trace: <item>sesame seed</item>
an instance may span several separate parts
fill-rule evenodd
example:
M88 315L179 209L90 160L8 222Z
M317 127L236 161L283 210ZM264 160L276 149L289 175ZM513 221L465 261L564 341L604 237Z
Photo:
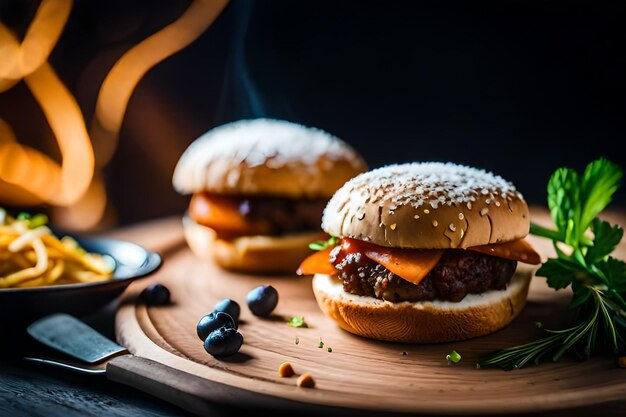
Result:
M463 220L464 219L464 215L463 213L459 213L458 216L459 220Z
M491 201L491 199L489 198L485 200L485 203L488 205L490 205Z
M436 227L438 226L438 222L437 220L433 220L432 223L433 226Z
M482 216L486 215L488 212L489 211L488 208L483 208L482 210L481 208L480 215Z
M495 204L498 208L499 207L501 206L501 203L498 201L496 201Z
M449 229L454 232L455 230L456 232L456 226L452 223L449 225Z
M467 206L468 210L471 210L472 209L472 205L471 202L467 202Z
M420 216L416 214L415 216L414 214L414 219L419 219L420 217Z
M425 214L429 214L431 212L427 209L423 209L425 210L423 211Z
M397 224L393 223L395 224L391 224L390 226L391 230L395 230L397 226Z

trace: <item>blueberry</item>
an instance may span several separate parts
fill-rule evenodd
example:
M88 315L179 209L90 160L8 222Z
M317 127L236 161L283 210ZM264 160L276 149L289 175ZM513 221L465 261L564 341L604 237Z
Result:
M222 327L237 329L237 325L230 315L226 313L222 312L213 312L202 317L199 321L197 325L197 333L199 337L202 341L205 341L209 334L214 331Z
M225 299L218 302L215 306L213 311L220 312L224 312L230 315L236 323L239 321L240 311L240 307L238 303L231 299Z
M170 292L167 287L161 284L153 284L144 289L141 294L141 299L148 305L164 305L169 304L170 300Z
M247 303L249 308L254 315L264 317L269 316L278 304L278 293L276 289L269 285L263 285L258 287L257 287L250 291L247 296Z
M220 357L231 356L238 352L243 343L243 336L234 328L222 327L210 333L206 339L204 345L206 351L214 357Z

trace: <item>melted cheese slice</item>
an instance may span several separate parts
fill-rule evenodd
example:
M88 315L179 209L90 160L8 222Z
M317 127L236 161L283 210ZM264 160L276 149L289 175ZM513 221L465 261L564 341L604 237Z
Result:
M541 257L525 239L519 239L518 240L495 244L476 246L467 249L470 250L497 257L514 260L525 263L536 265L541 263Z
M240 214L237 200L226 196L211 195L207 193L197 193L193 195L190 203L189 212L191 218L198 223L216 230L221 235L231 235L234 237L238 236L267 234L270 230L269 226L262 221L254 221L246 218Z
M300 265L296 274L303 275L323 274L330 275L334 275L337 271L334 266L330 262L330 253L333 247L331 247L319 251L306 258Z
M363 252L368 258L378 263L393 273L414 284L418 285L425 276L436 266L444 252L443 250L429 250L401 249L377 247L374 249L367 249Z

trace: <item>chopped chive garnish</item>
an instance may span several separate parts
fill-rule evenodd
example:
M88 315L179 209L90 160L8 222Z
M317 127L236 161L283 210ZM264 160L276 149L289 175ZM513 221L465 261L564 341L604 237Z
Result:
M297 328L307 328L308 326L304 319L304 316L295 316L290 318L289 322L289 326Z
M332 236L326 241L316 241L309 244L309 248L312 250L318 251L323 250L330 247L336 246L339 240L339 238L334 236Z
M328 347L327 350L328 352L332 352L333 351L331 347Z
M44 214L36 214L29 219L29 228L34 229L47 224L48 222L48 216Z
M318 347L319 349L320 347L320 349L324 347L324 343L320 337L320 341Z
M450 354L446 355L446 360L453 363L457 363L461 361L461 355L457 352L454 349Z
M16 219L19 220L26 220L30 219L31 215L28 213L24 212L20 212L17 216Z
M299 343L299 339L297 335L295 339L295 344L298 345Z

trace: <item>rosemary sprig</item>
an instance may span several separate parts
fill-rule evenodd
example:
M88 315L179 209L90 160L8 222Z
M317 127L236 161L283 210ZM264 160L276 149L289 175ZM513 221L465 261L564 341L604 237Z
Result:
M624 174L618 165L602 158L589 164L582 175L570 168L560 168L552 175L548 184L548 204L556 229L551 229L532 224L530 233L552 240L558 257L550 259L537 271L537 275L546 277L548 285L556 290L572 286L573 296L570 307L575 310L576 321L571 327L560 330L545 329L547 336L530 343L497 351L477 362L479 367L495 366L508 370L521 368L531 361L538 364L545 356L556 362L566 353L573 352L583 358L608 350L616 354L624 347L626 332L626 263L610 256L623 237L623 229L597 218L598 214L609 204Z

